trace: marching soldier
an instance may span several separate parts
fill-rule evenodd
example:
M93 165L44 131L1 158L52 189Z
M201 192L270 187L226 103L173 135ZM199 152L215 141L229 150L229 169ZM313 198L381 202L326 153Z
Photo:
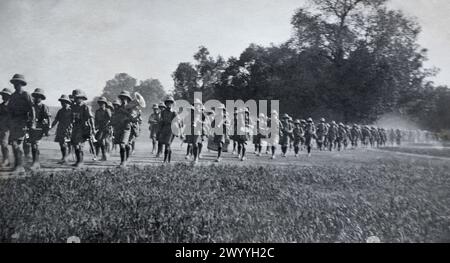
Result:
M320 151L324 150L323 149L325 140L328 133L328 128L327 126L324 118L323 117L320 121L320 124L317 125L317 145Z
M293 131L294 141L294 147L295 157L298 157L300 149L300 145L304 137L304 131L302 127L301 122L300 120L296 120L294 123L294 127L295 126Z
M173 121L177 119L178 115L176 111L174 111L173 107L175 102L172 96L167 96L164 102L166 108L161 112L160 129L159 134L158 141L161 145L161 151L163 147L165 147L164 152L164 163L171 163L171 153L172 155L171 145L174 139L177 134L173 132L172 125Z
M337 136L338 151L340 151L342 150L344 141L347 135L347 130L346 132L345 125L343 123L339 123L338 131Z
M120 159L121 157L120 167L126 167L131 151L131 143L133 139L132 128L133 124L139 121L139 115L138 111L134 108L128 106L132 99L130 93L127 91L122 91L118 97L121 103L121 107L120 105L115 112L114 125L115 144L118 144L120 148Z
M280 129L280 143L282 151L282 157L286 157L287 150L290 143L291 136L293 132L294 128L289 121L289 117L290 118L288 114L284 114L282 118Z
M32 94L33 99L34 103L33 105L35 113L35 119L33 120L35 123L35 128L29 130L29 142L31 146L32 158L33 162L31 168L33 170L40 169L40 164L39 159L40 153L39 148L39 144L42 139L44 135L47 136L50 129L51 123L51 115L49 109L42 101L46 99L44 92L38 88Z
M357 124L354 124L350 131L351 135L351 141L352 145L354 148L358 147L358 142L361 138L361 132Z
M106 146L108 139L111 135L110 132L110 128L112 115L111 110L107 108L108 100L104 97L100 97L97 102L99 106L95 114L95 126L96 132L95 137L97 142L95 146L96 146L96 156L98 156L101 149L102 157L101 161L107 161L107 153Z
M105 141L105 145L107 154L111 153L112 149L113 142L112 141L113 136L112 119L113 113L115 108L112 102L108 101L107 104L106 108L110 110L111 114L111 121L109 126L108 124L108 132L109 136L106 137Z
M371 135L370 129L367 125L363 127L361 132L362 134L362 144L366 147L367 147L370 141Z
M35 128L35 123L31 120L35 120L35 114L32 97L22 88L27 85L27 83L23 75L15 74L10 81L14 86L15 92L12 94L7 107L10 114L9 124L10 132L10 136L9 140L12 147L15 160L14 172L21 173L25 172L23 165L23 154L22 145L25 139L27 130Z
M75 90L73 93L74 103L72 106L72 115L73 127L71 139L71 143L75 151L76 163L72 165L76 168L81 168L84 164L84 152L83 150L84 144L88 139L92 144L92 138L94 135L94 126L95 128L94 117L90 107L86 104L87 97L82 90ZM95 149L91 149L91 151L95 151Z
M204 126L205 118L203 111L203 103L199 100L197 98L191 110L190 119L186 121L186 125L190 125L190 134L186 134L186 140L187 144L191 146L194 158L192 162L197 163L203 147L204 136L206 135L205 124Z
M250 132L249 134L250 126L250 121L249 110L246 108L238 111L237 118L235 121L237 122L237 129L240 131L235 131L237 135L236 136L235 138L237 142L238 146L238 153L240 153L241 154L237 156L241 161L245 161L246 159L246 148L247 142L250 138Z
M220 120L220 122L216 124L215 120L212 121L211 126L212 127L221 127L223 133L219 134L214 134L214 141L218 146L218 152L216 162L220 162L221 160L221 156L223 148L225 145L228 138L228 136L230 125L225 106L222 103L218 109L221 110L219 114L221 115L216 117L216 119Z
M150 138L152 141L152 150L151 154L154 154L156 150L157 146L157 134L159 129L160 115L160 110L158 106L158 104L154 104L153 107L153 112L150 116L148 121L150 133Z
M165 104L162 101L158 106L160 114L160 119L159 119L157 135L156 139L158 143L157 153L156 158L159 158L161 156L163 148L163 146L159 141L159 136L161 129L161 114L166 108Z
M2 156L3 160L0 164L1 167L8 167L9 165L9 147L8 149L9 137L10 132L8 127L9 117L8 106L10 98L12 94L11 90L7 88L4 88L0 93L0 94L2 98L2 102L0 105L0 123L2 124L0 127L0 139Z
M377 128L376 128L372 126L370 131L371 133L370 139L370 143L372 147L378 147L379 138L379 134Z
M51 129L58 125L56 131L55 142L59 143L62 156L62 158L59 164L67 164L67 158L69 154L69 145L71 140L72 132L72 115L71 106L72 102L67 95L62 95L59 100L61 104L61 109L57 113L55 118L51 126Z
M335 121L332 121L328 130L328 134L327 139L328 143L329 151L332 151L334 147L335 149L336 147L336 143L338 132L338 127Z
M397 146L400 146L401 144L403 135L401 130L399 129L398 129L395 131L396 135L396 140Z
M308 157L311 157L312 141L312 140L316 138L316 129L313 121L312 118L308 118L307 123L305 130L305 145L307 149L308 155Z
M276 145L278 145L280 140L281 126L279 119L279 115L277 111L273 110L271 113L271 118L268 119L268 126L271 131L275 130L273 126L277 126L278 132L271 132L269 134L269 143L271 146L271 158L273 161L276 157ZM274 122L272 122L272 117L274 120Z
M264 132L263 134L264 129L268 128L267 127L267 120L265 114L261 113L260 112L259 117L256 121L256 126L257 134L254 136L256 137L254 142L256 146L256 154L257 156L261 156L262 150L262 143L264 138L265 140L266 136Z

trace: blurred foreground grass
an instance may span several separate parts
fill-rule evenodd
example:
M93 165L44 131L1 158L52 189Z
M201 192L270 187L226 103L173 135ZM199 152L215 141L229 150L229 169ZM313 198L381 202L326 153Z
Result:
M171 166L131 167L126 171L114 170L35 174L29 178L0 180L0 242L65 242L69 236L77 236L84 242L364 242L370 236L376 235L383 242L429 242L450 241L450 163L442 162L398 160L391 158L355 166L349 162L338 166L294 167L253 167L227 165L211 166L194 166L179 164Z

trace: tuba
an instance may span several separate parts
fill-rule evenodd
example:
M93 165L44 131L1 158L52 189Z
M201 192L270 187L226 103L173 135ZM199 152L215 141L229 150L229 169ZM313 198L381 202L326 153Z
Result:
M130 110L138 109L142 109L146 108L146 103L144 98L140 93L136 92L134 94L134 99L125 107Z

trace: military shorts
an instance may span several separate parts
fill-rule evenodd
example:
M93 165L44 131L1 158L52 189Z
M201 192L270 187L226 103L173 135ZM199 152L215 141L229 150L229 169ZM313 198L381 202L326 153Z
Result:
M10 133L9 138L9 142L11 143L15 141L24 141L26 134L26 133L28 122L26 119L17 118L15 119L10 119L9 125Z
M118 129L114 131L114 144L129 144L131 141L132 137L131 133L131 129Z
M29 135L29 139L28 137L27 142L34 144L40 143L38 142L43 139L44 134L43 130L36 130L32 129L34 130L30 130Z

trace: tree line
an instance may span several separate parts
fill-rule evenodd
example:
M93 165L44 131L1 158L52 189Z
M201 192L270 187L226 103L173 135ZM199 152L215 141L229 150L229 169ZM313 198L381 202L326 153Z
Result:
M290 39L279 45L264 46L252 44L242 52L240 56L226 59L220 56L212 57L207 48L202 45L195 54L193 62L183 62L179 64L172 76L174 80L174 98L192 100L195 91L203 91L203 99L234 100L263 99L280 101L280 111L299 117L327 118L348 123L353 122L367 124L373 123L384 113L398 113L419 124L424 128L435 130L450 129L450 91L447 87L437 86L429 79L438 73L437 69L424 67L428 52L418 44L418 37L421 31L420 26L415 19L405 16L401 11L388 9L386 0L311 0L308 7L297 9L291 20L293 33Z

